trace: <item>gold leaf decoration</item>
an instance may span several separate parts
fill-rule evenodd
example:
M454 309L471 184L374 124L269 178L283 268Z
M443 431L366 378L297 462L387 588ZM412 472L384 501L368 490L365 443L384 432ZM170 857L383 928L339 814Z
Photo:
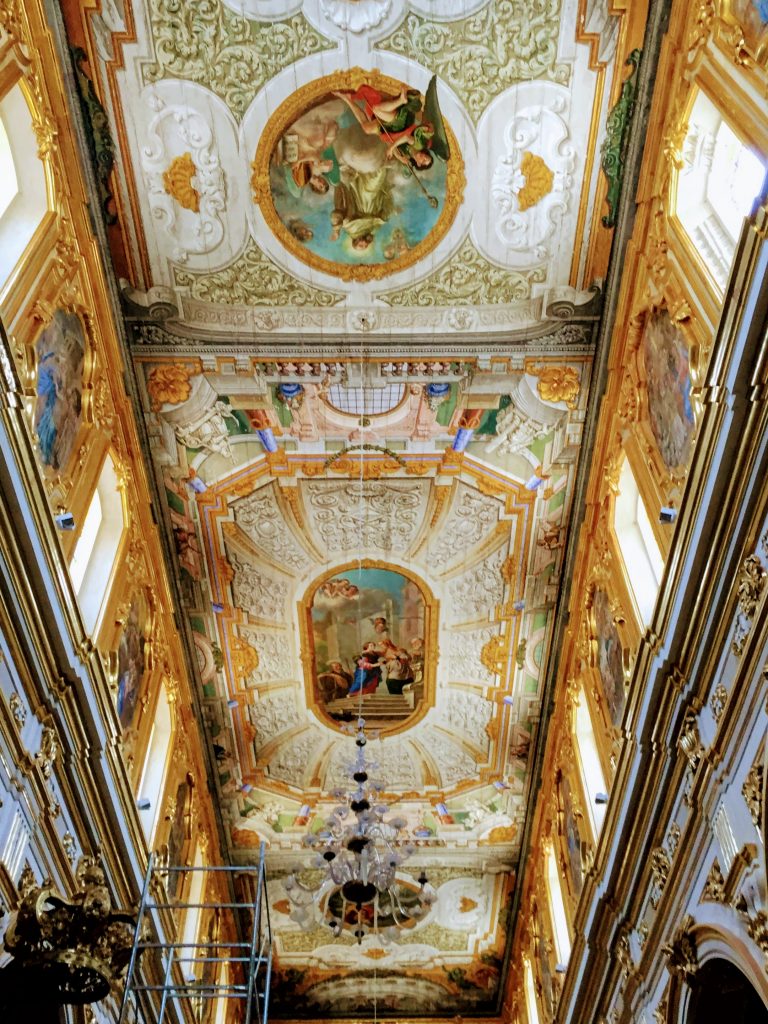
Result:
M258 668L260 660L257 650L246 641L240 637L233 637L230 647L232 654L234 673L237 679L241 681L246 680L248 676Z
M175 158L163 174L163 183L166 193L173 197L182 207L198 214L200 203L200 194L192 184L192 179L197 170L190 153L187 152Z
M499 635L495 635L488 640L483 646L480 653L480 661L491 673L500 674L503 672L506 656L506 646L504 638Z
M545 281L545 268L538 268L523 272L508 270L497 266L486 259L478 251L468 237L457 253L439 269L421 282L404 289L379 293L377 297L390 306L397 307L412 306L420 307L510 304L531 298L531 284Z
M175 267L174 273L176 285L188 289L192 298L202 301L228 305L267 306L333 306L343 299L343 294L332 292L306 285L276 265L251 241L243 253L230 265L214 273L195 272Z
M164 404L180 404L189 398L191 391L190 377L194 375L189 366L178 363L164 363L152 369L147 379L147 388L151 401L151 410L156 413Z
M531 372L538 376L537 387L540 398L545 401L555 402L564 401L570 410L576 408L580 387L580 380L577 372L573 367L554 365L534 367Z
M534 206L543 198L552 191L554 178L554 174L541 157L526 150L522 157L520 170L525 179L525 184L519 192L517 197L520 210L524 211Z

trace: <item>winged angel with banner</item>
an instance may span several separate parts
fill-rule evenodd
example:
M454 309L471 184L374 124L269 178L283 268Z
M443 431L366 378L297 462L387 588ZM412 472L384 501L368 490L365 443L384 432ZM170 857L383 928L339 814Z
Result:
M343 278L380 277L409 265L432 249L449 225L462 194L463 176L455 144L440 112L437 78L432 78L424 95L402 82L359 71L324 79L299 92L276 112L265 135L271 147L266 168L269 189L262 187L260 170L266 144L263 138L254 165L254 193L276 235L300 260Z

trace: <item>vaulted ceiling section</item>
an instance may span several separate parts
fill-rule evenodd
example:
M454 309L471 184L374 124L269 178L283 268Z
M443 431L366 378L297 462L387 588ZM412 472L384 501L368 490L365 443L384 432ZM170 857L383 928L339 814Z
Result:
M600 170L602 142L608 170L617 140L605 128L621 88L633 25L604 0L370 0L105 0L99 5L63 5L94 127L109 123L115 150L97 129L90 140L105 166L114 161L113 194L102 194L124 305L137 397L200 702L228 856L248 864L267 843L276 949L274 1012L286 1016L370 1013L374 974L379 1015L494 1015L501 1005L514 891L535 790L532 768L544 738L552 639L580 464L610 233L616 182ZM436 905L397 945L332 937L321 907L309 931L296 923L280 879L308 864L302 838L330 812L355 746L346 728L360 707L353 680L364 646L373 643L386 653L386 671L361 699L379 777L417 847L407 871L424 866L439 895Z

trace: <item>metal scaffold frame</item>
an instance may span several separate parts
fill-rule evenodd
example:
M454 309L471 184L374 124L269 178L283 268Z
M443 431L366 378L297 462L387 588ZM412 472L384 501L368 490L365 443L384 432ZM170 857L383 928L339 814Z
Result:
M196 1024L208 1020L233 1024L267 1024L272 961L272 941L266 887L264 848L263 843L257 866L166 866L150 855L139 904L136 927L120 1009L119 1024ZM225 875L231 897L231 902L187 902L168 897L168 880L174 876L198 873ZM206 910L229 916L231 938L211 940L202 937L198 921L197 934L185 942L185 922L190 911L202 915ZM227 1000L224 1011L219 1000Z

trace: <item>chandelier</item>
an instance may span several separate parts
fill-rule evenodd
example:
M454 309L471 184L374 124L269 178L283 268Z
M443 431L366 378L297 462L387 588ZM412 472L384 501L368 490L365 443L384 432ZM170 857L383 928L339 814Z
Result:
M342 801L333 810L320 831L305 835L304 844L317 852L310 866L321 873L316 884L309 884L292 873L283 884L294 909L290 917L306 929L312 929L322 915L336 938L346 929L351 930L360 945L366 934L375 933L386 941L396 939L402 929L413 927L427 912L437 897L423 870L417 880L418 886L398 877L398 871L415 848L405 840L406 820L401 817L386 817L390 807L381 800L382 785L370 779L369 769L375 769L375 763L365 758L367 741L364 719L359 716L355 730L356 757L350 768L353 787L334 791L334 795Z

